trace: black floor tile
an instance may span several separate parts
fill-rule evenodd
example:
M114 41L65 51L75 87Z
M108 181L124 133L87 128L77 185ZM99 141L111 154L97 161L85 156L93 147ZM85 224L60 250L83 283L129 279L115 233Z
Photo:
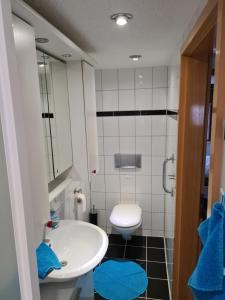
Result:
M164 279L167 279L166 264L164 263L151 262L147 262L147 273L148 277Z
M147 247L163 248L164 248L164 239L160 237L147 237Z
M147 297L149 298L158 299L169 300L169 295L168 284L167 280L163 280L151 279L150 277L147 292Z
M146 247L146 237L142 236L132 236L132 239L127 241L127 245L134 246L141 246Z
M165 262L165 256L164 249L148 248L147 249L147 259L148 261L161 262Z
M133 260L129 260L133 262L134 262L138 264L146 271L146 261L144 261L132 259Z
M105 256L107 258L123 258L124 256L124 252L125 246L113 245L109 245L107 252Z
M125 258L129 259L133 259L146 260L146 248L142 247L138 247L126 246Z
M109 245L125 245L126 241L123 239L121 235L115 234L110 234L109 237Z

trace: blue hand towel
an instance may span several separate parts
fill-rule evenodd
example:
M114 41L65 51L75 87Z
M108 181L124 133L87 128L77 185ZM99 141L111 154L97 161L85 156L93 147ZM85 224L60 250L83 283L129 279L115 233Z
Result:
M225 219L225 211L223 205L220 203L216 203L213 208L211 217L206 220L199 226L198 230L203 246L197 265L194 271L189 280L188 284L192 289L196 300L220 300L225 299L224 261L225 241Z
M57 257L53 251L49 246L42 242L36 250L37 264L38 268L38 272L39 278L44 279L52 270L57 269L61 269L61 264Z

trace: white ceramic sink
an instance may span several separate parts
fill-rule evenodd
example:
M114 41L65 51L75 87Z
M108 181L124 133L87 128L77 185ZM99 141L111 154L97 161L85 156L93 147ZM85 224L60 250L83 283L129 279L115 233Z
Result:
M87 222L71 220L61 220L58 228L53 230L47 235L47 239L50 239L51 247L56 254L60 261L64 261L68 264L59 270L52 271L43 282L56 281L64 281L73 279L87 273L97 266L104 257L108 247L108 238L106 233L100 228Z

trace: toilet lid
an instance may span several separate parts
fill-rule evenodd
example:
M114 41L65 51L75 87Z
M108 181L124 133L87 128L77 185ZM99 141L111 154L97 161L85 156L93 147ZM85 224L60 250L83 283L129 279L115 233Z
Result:
M137 205L135 204L118 204L120 205L116 205L113 209L110 217L110 221L113 225L121 227L131 227L136 225L141 222L141 218L142 212L141 208Z

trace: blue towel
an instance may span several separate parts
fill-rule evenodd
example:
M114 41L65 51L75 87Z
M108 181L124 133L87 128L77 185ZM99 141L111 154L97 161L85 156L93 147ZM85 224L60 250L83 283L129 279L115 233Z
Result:
M136 299L146 290L148 283L146 272L138 264L131 261L108 260L95 269L94 276L94 285L95 289L100 295L106 299L113 300L127 300Z
M225 299L225 282L224 275L225 257L224 253L225 249L225 213L224 206L220 203L216 203L213 208L211 217L206 220L199 226L198 230L203 246L197 265L194 271L189 280L188 285L191 287L196 300L220 300Z
M36 250L37 264L38 268L38 272L39 278L44 279L52 270L57 269L61 269L61 264L57 257L53 251L49 246L42 242Z

